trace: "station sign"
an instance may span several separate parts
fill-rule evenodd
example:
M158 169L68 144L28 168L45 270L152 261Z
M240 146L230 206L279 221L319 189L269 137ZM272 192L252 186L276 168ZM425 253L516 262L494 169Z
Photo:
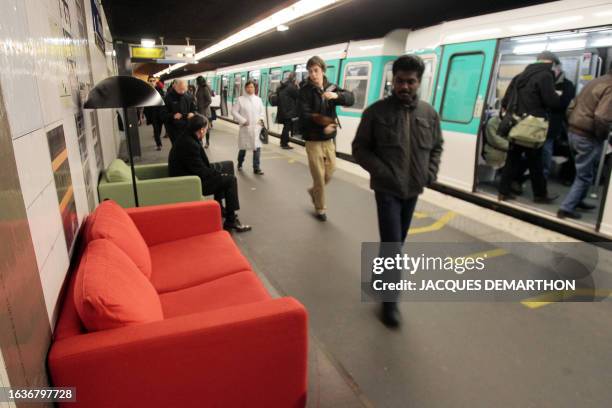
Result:
M165 58L165 48L162 46L150 47L134 46L130 46L131 54L131 58L139 60L145 59L146 60L156 60Z
M145 47L134 45L130 46L132 62L150 62L167 64L180 63L195 63L195 46L191 45L163 45L151 47Z

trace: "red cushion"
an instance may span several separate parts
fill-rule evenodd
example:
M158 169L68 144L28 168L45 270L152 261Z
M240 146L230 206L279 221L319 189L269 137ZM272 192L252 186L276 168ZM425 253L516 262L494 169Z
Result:
M100 239L89 242L81 260L75 281L74 294L74 301L75 307L84 325L89 331L105 330L132 324L136 324L162 320L163 314L159 297L151 283L139 270L127 255L109 240Z
M150 279L152 273L151 256L147 245L130 216L126 212L125 210L112 200L108 200L101 203L96 209L91 217L89 227L85 232L87 242L97 239L107 239L111 241L127 254L146 277Z
M151 280L157 291L161 293L178 290L197 285L234 273L250 269L249 263L240 252L227 231L220 231L187 238L151 246L150 250L153 269Z
M183 315L261 301L269 300L270 296L254 272L249 270L227 276L196 286L181 290L170 292L160 295L160 299L165 317L170 318Z

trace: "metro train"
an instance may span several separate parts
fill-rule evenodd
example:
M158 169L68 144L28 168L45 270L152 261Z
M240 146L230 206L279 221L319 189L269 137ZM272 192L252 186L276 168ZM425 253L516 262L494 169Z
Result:
M198 75L206 77L213 90L220 95L221 116L229 118L233 101L243 92L243 84L250 79L256 81L259 93L266 105L268 127L272 132L281 133L280 125L275 123L276 109L268 103L267 97L290 72L296 72L299 81L307 76L306 62L313 54L322 57L328 66L326 74L329 81L354 92L355 104L349 108L339 107L337 111L341 127L336 138L338 156L350 158L352 142L363 111L367 106L391 93L392 63L399 55L411 53L421 56L426 64L420 88L420 98L432 104L440 115L445 144L436 188L542 225L594 241L612 239L612 189L608 188L611 156L608 148L603 151L595 182L587 199L598 208L584 213L580 221L560 220L554 215L568 187L560 182L559 173L571 163L569 149L555 146L554 167L549 179L549 191L561 195L554 205L534 204L528 190L516 200L501 203L497 201L497 183L500 171L487 164L482 154L484 140L483 125L488 117L496 112L510 80L528 64L534 62L537 54L545 49L555 52L561 60L566 77L573 83L578 93L587 82L605 73L612 62L612 2L603 0L569 0L538 5L448 22L418 30L394 30L383 38L342 43L264 59L182 77L193 82Z

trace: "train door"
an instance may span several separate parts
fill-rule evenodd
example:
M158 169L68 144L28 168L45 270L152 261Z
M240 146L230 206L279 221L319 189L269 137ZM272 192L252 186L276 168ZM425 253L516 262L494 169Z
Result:
M219 93L221 96L220 106L221 108L221 116L228 117L228 87L229 79L227 75L223 75L219 82Z
M438 178L440 182L462 190L472 192L475 187L475 172L477 156L478 137L488 85L492 70L496 47L496 40L487 40L467 43L448 45L444 47L440 67L439 79L435 97L434 105L440 116L445 143Z
M268 93L276 92L280 85L283 73L281 68L275 68L270 70L269 77L269 82ZM267 122L269 125L269 129L275 132L279 132L277 124L275 123L277 108L268 104L267 115Z
M269 86L268 79L268 70L266 69L261 72L260 87L260 91L259 95L261 98L264 105L265 110L266 114L266 127L269 128L268 115L267 113L268 109L268 84Z

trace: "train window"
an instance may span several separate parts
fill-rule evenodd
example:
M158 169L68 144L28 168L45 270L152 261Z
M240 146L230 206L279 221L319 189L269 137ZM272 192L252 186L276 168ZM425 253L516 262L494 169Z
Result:
M281 79L282 73L280 69L270 70L270 80L269 91L270 93L274 93L279 88Z
M424 57L423 60L425 68L421 81L418 94L420 99L424 101L429 102L431 99L433 88L434 71L436 62L435 57Z
M482 53L475 53L471 54L457 54L452 56L450 60L441 109L441 117L443 121L462 123L470 123L473 118L474 108L477 97L485 58Z
M393 60L384 65L383 72L383 76L381 90L381 99L388 97L392 94L393 86L393 75L392 70Z
M308 72L306 68L306 64L300 64L295 66L296 79L298 83L298 84L308 77Z
M241 95L242 79L240 74L235 74L234 79L234 85L233 94L233 98L237 98Z
M255 94L259 96L259 89L261 73L259 69L255 71L250 71L248 74L248 79L253 81L255 85Z
M367 101L367 96L369 84L369 74L371 70L371 63L367 62L356 62L347 64L344 71L344 80L343 87L347 90L352 91L354 95L355 101L354 105L350 108L344 108L344 110L362 110L365 108Z
M223 75L221 80L220 83L220 88L219 90L220 94L223 90L227 90L228 88L228 84L229 80L227 75Z

